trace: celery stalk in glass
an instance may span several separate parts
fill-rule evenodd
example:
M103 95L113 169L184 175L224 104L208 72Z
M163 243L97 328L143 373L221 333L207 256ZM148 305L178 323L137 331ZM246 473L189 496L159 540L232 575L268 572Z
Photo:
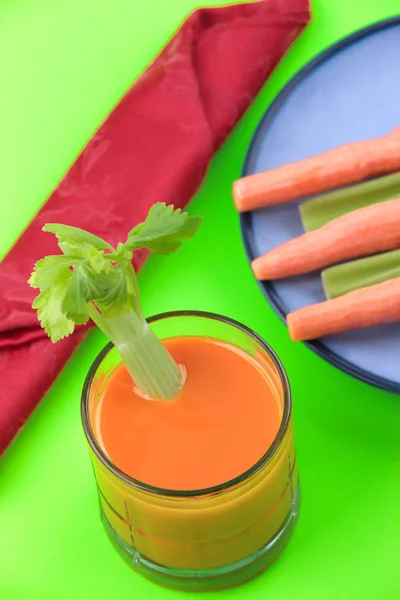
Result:
M132 264L133 251L143 248L161 254L168 254L177 250L183 241L193 236L202 220L198 217L191 217L172 206L159 203L152 206L145 221L132 229L125 243L121 243L115 248L97 236L78 228L60 224L47 224L42 230L55 234L63 255L47 256L36 263L29 284L40 291L33 304L33 308L37 309L40 323L54 343L73 332L75 325L85 324L90 319L100 328L119 350L121 357L135 384L143 395L152 398L170 399L177 395L183 382L181 371L164 346L146 322L140 302L137 280Z
M395 250L373 256L355 260L328 268L323 271L321 277L326 298L329 299L340 296L356 289L367 287L393 278L400 277L400 250Z
M396 173L370 180L354 185L338 189L331 192L319 195L301 203L299 207L301 218L305 231L310 231L318 228L330 221L346 213L374 204L398 197L400 197L400 173Z

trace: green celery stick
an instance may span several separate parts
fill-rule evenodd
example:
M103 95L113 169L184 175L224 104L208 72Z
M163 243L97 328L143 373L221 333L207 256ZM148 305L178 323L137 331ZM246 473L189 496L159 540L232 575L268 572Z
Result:
M181 371L160 340L149 326L143 314L136 275L131 262L134 251L142 248L161 254L168 254L177 250L183 241L192 237L201 223L201 218L189 215L162 203L152 205L145 221L131 230L125 243L119 243L115 248L101 238L81 229L61 224L48 224L43 227L44 231L55 234L62 254L46 256L35 264L29 284L40 291L32 306L37 310L39 322L54 343L74 332L75 325L84 324L90 319L104 332L117 348L126 367L139 390L147 397L169 399L177 395L183 383Z
M367 287L396 277L400 277L400 250L392 251L365 258L359 259L331 267L322 271L322 281L326 299L334 298L340 296L356 289Z
M367 206L398 197L400 197L400 171L396 173L370 180L354 185L343 188L324 194L316 196L300 204L299 210L301 218L305 231L310 231L318 228L330 221L344 214Z

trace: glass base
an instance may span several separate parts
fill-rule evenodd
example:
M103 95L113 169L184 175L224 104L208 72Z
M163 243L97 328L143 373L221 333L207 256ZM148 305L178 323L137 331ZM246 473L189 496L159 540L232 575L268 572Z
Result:
M293 500L292 507L282 527L273 539L253 554L237 562L210 569L192 570L165 567L149 560L125 542L112 528L103 511L101 511L101 518L109 538L117 550L124 559L134 570L153 582L168 588L184 591L214 591L233 587L249 581L268 568L281 554L291 537L298 519L300 500L300 488L299 485Z

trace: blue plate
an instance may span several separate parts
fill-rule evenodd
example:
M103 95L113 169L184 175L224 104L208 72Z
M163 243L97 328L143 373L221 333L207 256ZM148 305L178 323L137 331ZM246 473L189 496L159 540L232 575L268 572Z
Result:
M244 175L256 173L311 156L343 144L386 134L400 124L400 17L381 22L360 31L339 42L317 57L295 76L277 97L264 116L250 145L243 171ZM307 343L310 348L326 360L351 375L378 387L400 394L400 322L326 337ZM297 202L241 214L242 232L248 256L250 260L303 232ZM260 283L268 300L283 320L290 311L324 300L319 273Z

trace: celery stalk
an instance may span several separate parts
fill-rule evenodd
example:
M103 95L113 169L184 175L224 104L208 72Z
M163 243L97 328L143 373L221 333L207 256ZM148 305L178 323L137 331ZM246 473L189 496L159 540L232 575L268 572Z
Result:
M367 287L396 277L400 277L400 250L392 251L373 256L352 261L331 267L322 272L322 281L326 299L334 298L340 296L356 289Z
M143 394L151 398L171 399L178 394L182 383L182 375L177 365L162 343L149 326L143 316L132 309L120 316L111 318L107 318L100 314L93 305L89 307L89 315L98 327L103 331L118 350L125 365L136 385Z
M54 343L73 332L75 325L83 325L90 319L104 332L117 348L125 365L137 387L145 397L156 399L170 399L177 395L183 383L181 371L158 337L154 333L145 320L141 306L136 275L132 265L133 251L143 248L161 254L168 254L177 250L183 241L192 237L199 226L201 219L189 215L162 203L157 203L151 207L145 221L137 225L129 232L125 243L119 243L116 248L97 236L78 228L62 224L48 224L43 227L44 231L52 233L57 237L59 246L63 254L46 256L35 264L29 284L40 291L32 306L37 310L39 322Z
M316 196L300 204L299 210L301 218L305 231L310 231L318 228L330 221L344 214L367 206L398 197L400 197L400 172L392 174L343 188L338 189L328 193Z

